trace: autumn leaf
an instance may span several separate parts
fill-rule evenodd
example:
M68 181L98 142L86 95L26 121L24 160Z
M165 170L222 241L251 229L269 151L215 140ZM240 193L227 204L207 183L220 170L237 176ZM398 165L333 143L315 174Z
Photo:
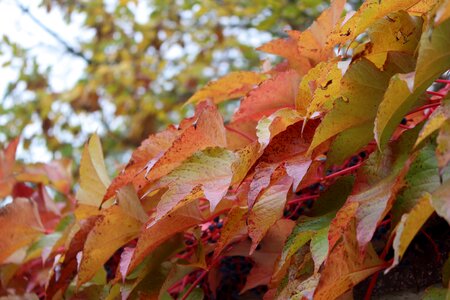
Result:
M168 174L183 163L183 161L196 152L211 147L226 147L226 136L222 118L214 105L209 102L203 102L197 106L196 121L183 132L173 143L169 149L156 161L146 167L146 181L150 183Z
M195 202L191 202L164 217L157 222L156 223L151 220L147 222L139 237L133 256L127 270L129 272L135 268L142 260L156 248L175 234L183 231L201 222L203 218Z
M450 160L450 122L448 119L443 125L440 130L437 138L437 142L436 155L438 162L438 166L440 170L444 169L448 164Z
M248 93L248 95L243 99L239 108L233 115L233 121L248 118L258 120L265 116L268 116L281 108L294 107L300 76L294 71L290 70L288 71L282 72L272 78L266 80L257 88Z
M392 74L390 70L380 71L374 64L367 60L363 59L351 64L341 82L341 93L344 98L336 100L334 107L324 118L318 128L309 149L309 153L322 143L332 137L346 130L366 123L374 120L378 106L381 101ZM370 135L370 131L366 134ZM395 69L397 67L391 66Z
M271 226L282 217L283 211L286 201L287 194L292 184L292 180L289 176L280 174L280 177L272 179L270 186L261 193L252 209L249 211L248 221L249 235L252 240L252 246L250 250L250 254L254 251Z
M441 186L435 190L432 194L432 205L436 211L437 214L443 218L449 223L450 223L450 203L449 199L450 195L450 180L445 180L447 181L443 182Z
M306 74L308 70L312 67L311 63L307 57L303 57L299 52L298 43L299 35L302 33L292 30L286 31L289 37L284 39L276 39L269 42L256 49L264 52L277 55L287 59L290 67L295 70L298 74L302 75Z
M392 222L395 224L400 221L403 215L409 212L418 205L418 201L422 198L425 192L430 193L434 192L441 184L441 180L438 168L437 160L435 154L435 148L431 145L427 145L419 151L415 159L412 163L407 174L404 179L405 186L397 196L392 208Z
M389 51L396 51L414 54L418 45L422 31L422 24L423 22L421 18L411 16L406 12L402 10L395 12L393 12L378 20L371 26L367 30L370 40L370 44L362 44L370 49L369 53L365 57L372 61L377 67L382 68L386 60Z
M199 90L187 100L186 104L197 103L204 100L210 100L217 104L226 100L231 99L239 98L246 95L250 91L260 84L264 79L264 75L259 73L243 71L238 72L232 72L225 76L217 80L208 83L206 86Z
M353 15L328 37L328 42L330 45L334 45L338 43L342 43L346 41L351 41L366 30L373 22L387 15L392 12L409 9L421 0L392 1L388 1L368 0L363 3L357 12Z
M119 175L115 177L108 189L103 199L105 201L113 197L118 189L132 182L137 189L143 187L147 182L143 176L138 177L137 175L144 172L145 167L153 165L172 145L176 138L178 138L184 131L186 126L192 125L192 122L186 120L180 124L178 128L172 126L163 131L150 136L145 140L141 144L132 154L129 162Z
M298 252L303 246L307 244L310 240L315 239L314 244L311 244L311 249L314 247L313 255L316 255L318 262L320 261L319 256L322 257L322 254L317 254L326 248L325 254L328 254L328 227L334 215L333 213L322 216L313 218L306 217L302 217L298 220L296 225L291 234L284 244L283 250L275 268L273 277L281 276L278 273L282 274L290 263L290 261L294 254ZM324 233L319 231L326 228L326 234L324 235L326 242L326 246L319 246L321 238ZM316 237L317 233L321 235L321 237Z
M285 108L277 111L268 117L265 117L260 120L256 128L256 133L260 144L262 148L265 148L270 142L272 138L281 132L285 131L287 127L303 119L303 118L296 110Z
M102 202L104 194L106 193L107 188L111 182L108 175L104 161L100 139L95 133L90 139L88 144L84 147L80 165L80 188L77 193L76 197L79 203L96 207L99 207Z
M311 117L316 112L326 112L332 109L334 100L340 96L340 82L344 73L339 67L339 63L336 59L329 62L322 62L318 64L313 68L303 77L299 86L298 95L296 99L296 109L303 113L306 112L306 117Z
M375 272L383 268L384 263L378 257L370 244L364 256L360 255L358 244L355 233L355 224L353 219L342 235L342 238L331 251L328 256L321 274L319 283L314 293L314 299L335 299L347 291L351 287L362 281Z
M327 41L328 37L334 29L341 17L346 0L335 0L331 2L330 7L323 11L321 15L317 18L309 28L300 34L298 41L298 46L300 55L306 57L316 64L321 61L323 61L333 56L333 49L327 45Z
M449 118L450 120L450 105L449 101L444 101L443 105L434 110L424 125L420 132L414 147L417 147L426 139L436 131L440 129Z
M51 299L59 292L65 290L76 275L78 267L78 262L77 255L83 249L87 236L94 226L98 217L99 216L93 216L85 220L83 220L78 224L77 224L75 233L71 237L70 242L63 258L59 261L57 261L57 268L53 268L46 290L46 296Z
M394 260L390 268L386 272L397 265L404 254L407 248L417 233L434 211L434 210L430 203L431 199L431 195L427 193L422 196L422 197L412 209L409 213L403 215L400 221L395 230L395 237L393 242L394 256Z
M240 235L247 234L247 228L246 219L248 211L247 207L234 206L228 213L222 229L220 237L215 248L213 257L217 258L221 253L234 239L239 238Z
M16 150L20 139L16 138L8 144L8 146L2 151L0 151L0 196L1 198L5 197L11 193L15 180L13 174L13 167L14 169Z
M235 154L228 150L220 148L209 148L202 151L197 152L157 183L154 189L167 188L167 190L162 196L157 206L157 211L156 220L160 219L172 210L181 201L187 197L196 188L201 189L205 197L210 203L210 208L212 212L228 191L233 176L232 167L236 159Z
M93 227L87 236L83 249L81 260L78 273L77 287L90 280L109 258L113 255L115 251L128 242L137 237L141 230L142 222L126 213L123 208L117 205L113 205L102 212L96 221Z
M10 203L0 208L0 232L2 236L2 241L0 244L0 262L2 263L17 250L30 244L43 234L43 227L38 212L36 203L31 200L23 198L16 198Z
M448 33L450 29L450 19L445 17L444 10L448 11L448 0L446 4L442 4L440 12L442 12L441 17L437 19L438 22L434 28L426 30L422 35L420 42L418 58L417 59L416 73L414 81L414 90L421 89L426 89L432 82L436 78L444 72L450 67L450 41L448 38Z

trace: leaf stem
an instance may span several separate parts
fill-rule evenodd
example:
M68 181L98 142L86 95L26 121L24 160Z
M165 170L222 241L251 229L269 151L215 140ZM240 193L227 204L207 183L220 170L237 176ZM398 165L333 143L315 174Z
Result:
M194 289L206 275L209 272L206 270L204 270L200 275L192 284L186 292L181 299L182 300L186 300L187 298Z

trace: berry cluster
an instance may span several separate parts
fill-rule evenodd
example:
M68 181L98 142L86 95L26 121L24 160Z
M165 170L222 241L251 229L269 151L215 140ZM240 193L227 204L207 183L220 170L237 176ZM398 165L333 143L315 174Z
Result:
M221 299L225 300L232 299L239 299L239 292L245 285L247 276L250 272L253 266L253 264L250 258L242 256L232 256L228 257L224 257L220 262L219 269L221 281L217 289L217 295L216 299Z

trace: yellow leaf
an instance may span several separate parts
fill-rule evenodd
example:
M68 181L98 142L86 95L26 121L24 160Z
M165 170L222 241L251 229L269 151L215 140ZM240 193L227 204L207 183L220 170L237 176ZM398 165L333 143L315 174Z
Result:
M104 161L100 139L95 133L90 139L88 144L84 148L80 165L80 188L77 193L76 197L79 203L99 207L106 192L107 188L111 182L108 176Z
M77 284L78 288L82 284L90 280L103 265L114 253L118 249L125 244L139 235L143 223L132 216L122 208L120 206L114 205L103 211L100 217L96 221L94 226L88 235L85 243L78 273L78 279Z
M406 252L407 248L417 233L434 211L434 210L430 203L431 199L431 195L429 193L425 193L422 197L409 213L403 215L400 222L397 226L395 231L396 233L393 243L394 252L394 260L392 265L386 272L396 266L399 262L404 253Z

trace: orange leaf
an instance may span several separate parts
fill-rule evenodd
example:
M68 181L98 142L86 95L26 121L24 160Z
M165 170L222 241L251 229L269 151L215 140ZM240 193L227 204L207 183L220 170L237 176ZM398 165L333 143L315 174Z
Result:
M38 212L36 203L34 201L24 198L15 198L13 202L0 208L0 235L2 236L0 246L0 263L4 262L5 260L17 250L32 243L35 239L43 233L43 227Z

